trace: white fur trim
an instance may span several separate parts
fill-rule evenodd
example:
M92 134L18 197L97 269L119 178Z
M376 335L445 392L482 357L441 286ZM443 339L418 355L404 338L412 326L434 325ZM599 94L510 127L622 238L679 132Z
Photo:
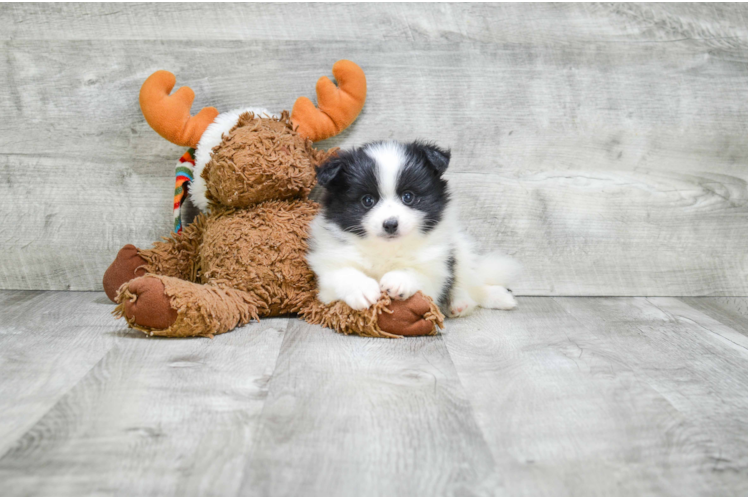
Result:
M403 147L400 143L393 141L388 141L369 145L366 149L366 153L377 163L377 178L382 197L385 198L399 198L396 191L398 178L401 171L408 159L405 151Z
M222 142L224 134L228 133L237 123L240 115L249 111L257 115L278 118L279 115L270 113L266 108L251 108L238 109L219 114L204 132L196 148L194 174L194 179L190 188L190 197L194 205L198 207L202 212L208 213L209 202L206 195L207 189L205 181L201 175L206 164L210 161L212 150Z

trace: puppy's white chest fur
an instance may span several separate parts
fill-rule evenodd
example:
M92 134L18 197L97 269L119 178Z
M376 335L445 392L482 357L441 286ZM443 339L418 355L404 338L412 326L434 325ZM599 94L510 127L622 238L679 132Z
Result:
M362 266L361 270L373 278L379 280L387 273L399 269L407 268L430 273L439 267L449 257L449 249L448 245L417 236L413 236L392 242L372 241L361 241L351 245L351 251L358 255Z
M307 257L310 265L320 277L341 268L353 268L379 283L389 273L399 270L410 270L421 275L419 290L437 299L444 284L449 276L448 260L450 255L450 244L443 240L439 230L427 236L417 234L391 241L384 241L380 239L351 237L325 221L323 217L319 217L312 223L310 245L312 250Z

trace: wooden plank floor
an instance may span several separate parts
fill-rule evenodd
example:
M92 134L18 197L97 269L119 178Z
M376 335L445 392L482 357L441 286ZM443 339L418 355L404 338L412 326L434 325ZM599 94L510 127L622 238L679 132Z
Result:
M481 311L471 317L449 322L442 336L394 341L347 337L288 318L268 319L214 339L169 340L145 338L108 315L112 307L101 292L0 292L0 492L4 495L471 495L475 494L544 495L746 495L748 484L748 298L520 298L520 308L513 312Z

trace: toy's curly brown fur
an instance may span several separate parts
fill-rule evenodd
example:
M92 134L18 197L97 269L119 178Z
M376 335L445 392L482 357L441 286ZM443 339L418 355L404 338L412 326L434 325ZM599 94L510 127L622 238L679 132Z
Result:
M212 202L231 207L244 207L261 200L276 199L281 200L296 197L306 197L315 183L313 164L321 162L328 154L313 149L311 141L296 134L285 110L279 119L264 119L247 112L240 116L237 124L213 150L211 159L206 165L202 175L209 187L208 197Z
M108 295L118 303L114 314L125 319L130 326L151 335L172 337L213 336L262 317L296 313L311 323L329 327L346 334L395 338L405 335L431 335L442 325L443 317L431 298L418 294L405 301L391 301L384 293L378 303L364 311L355 311L342 302L323 304L317 298L315 277L305 260L309 224L319 210L319 205L307 197L315 183L314 167L335 151L317 151L310 140L298 135L285 112L279 118L259 117L249 113L242 114L236 125L222 138L202 172L211 213L201 215L181 233L154 244L151 249L138 250L130 245L124 248L105 275L104 284Z

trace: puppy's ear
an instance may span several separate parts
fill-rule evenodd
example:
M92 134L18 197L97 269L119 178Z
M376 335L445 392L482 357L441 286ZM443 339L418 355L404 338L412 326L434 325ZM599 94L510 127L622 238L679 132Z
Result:
M317 180L318 184L326 188L334 182L340 175L346 163L344 159L339 156L335 155L332 156L319 166L315 168Z
M427 164L434 170L436 174L440 176L445 172L449 165L451 154L450 150L445 150L433 144L427 143L415 142L414 145L416 148L421 150L425 158Z

